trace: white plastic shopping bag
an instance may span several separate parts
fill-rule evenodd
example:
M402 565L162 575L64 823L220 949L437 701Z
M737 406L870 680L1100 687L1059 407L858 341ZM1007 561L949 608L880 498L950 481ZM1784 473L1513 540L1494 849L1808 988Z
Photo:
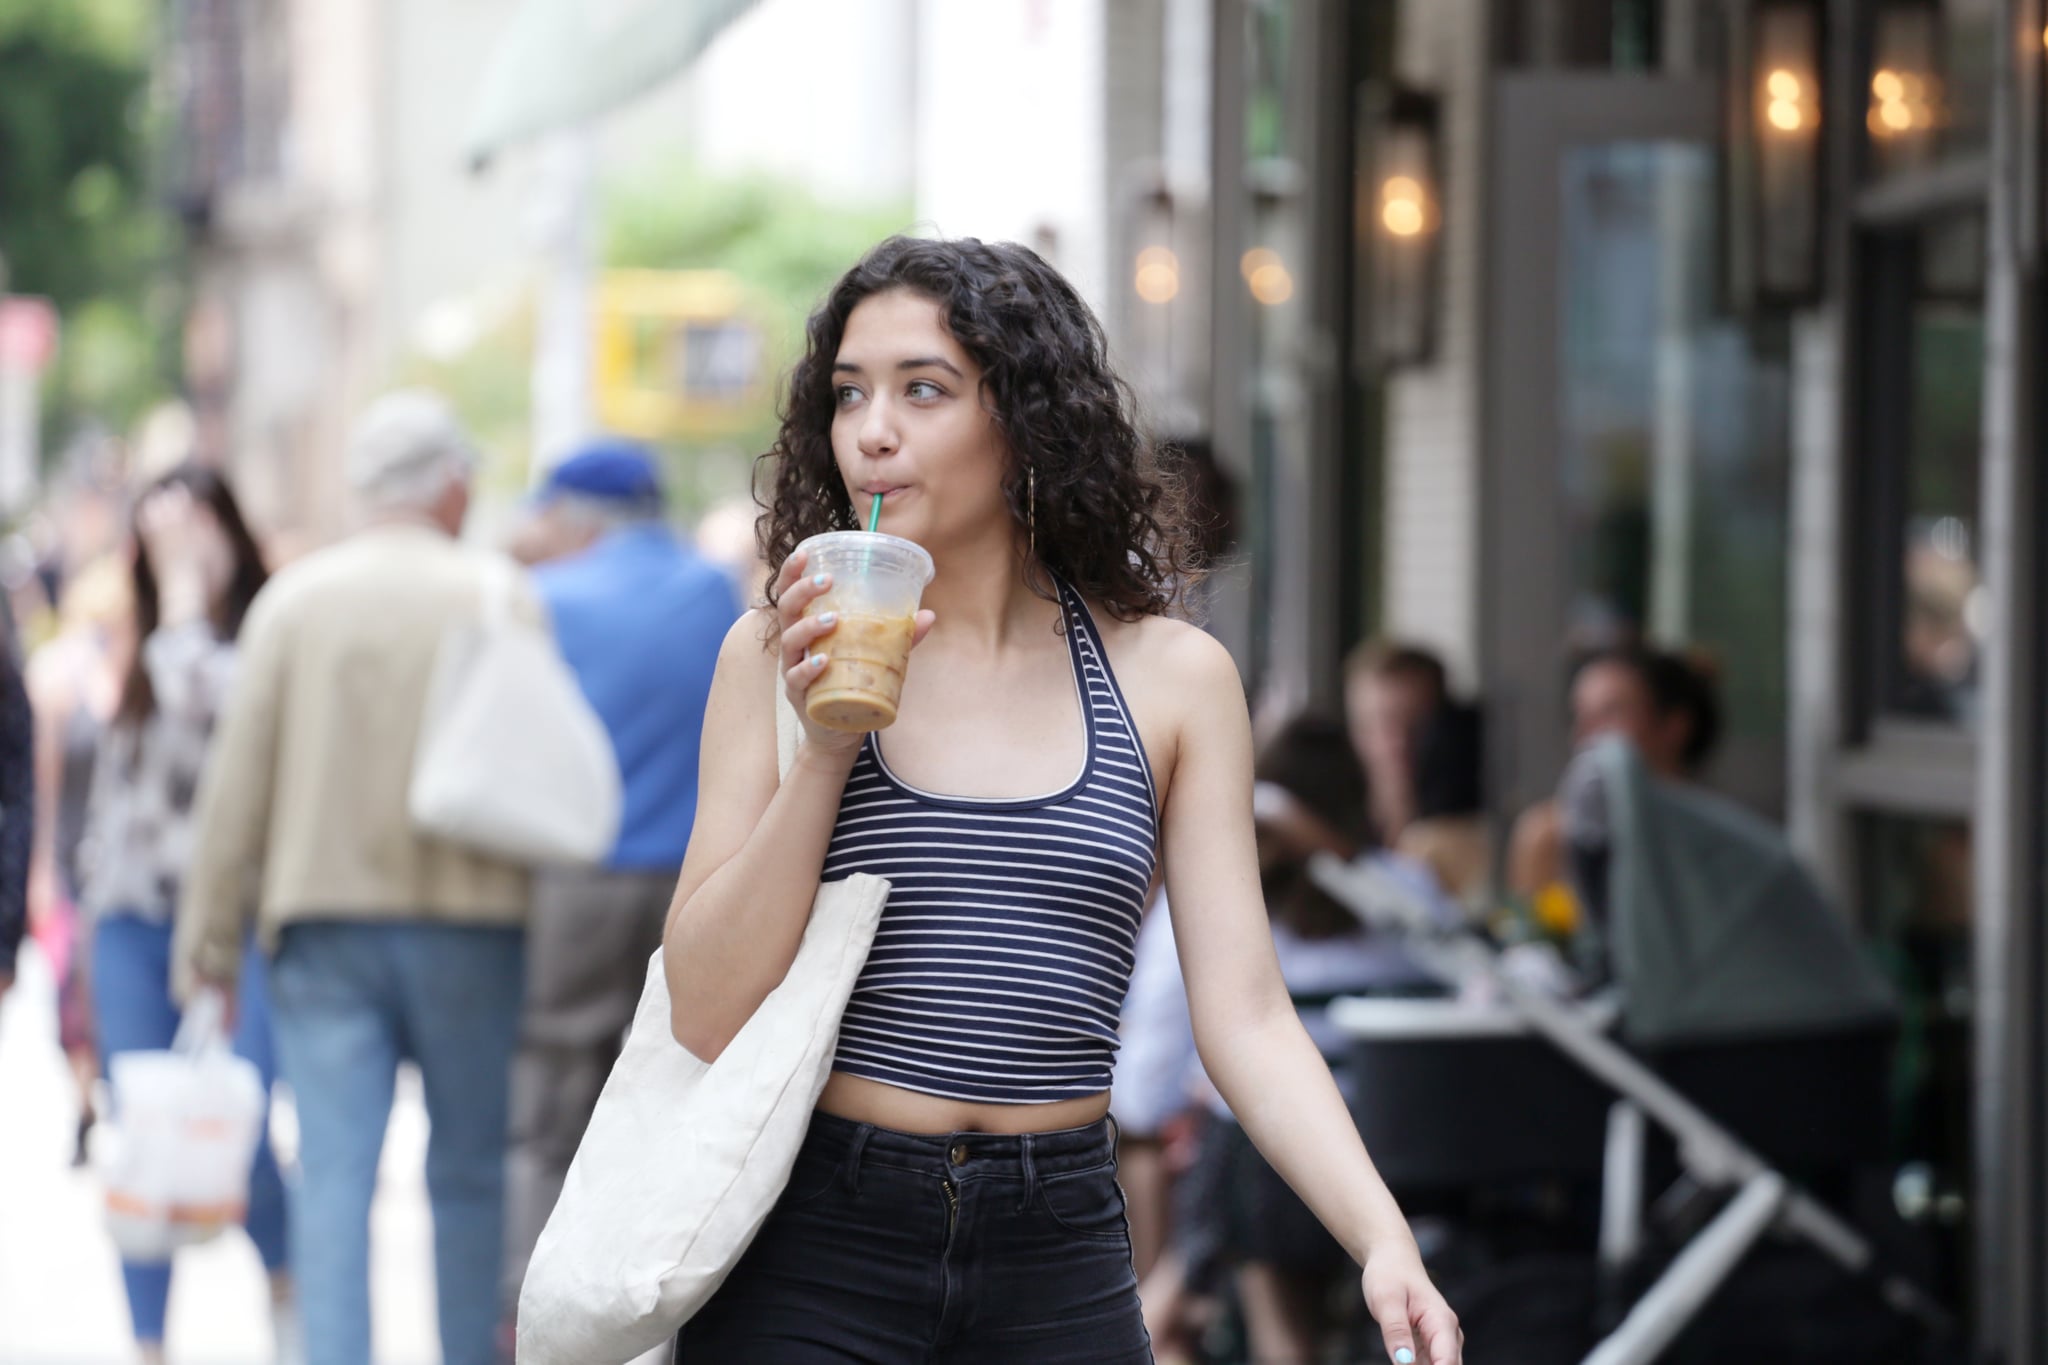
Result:
M224 1034L225 1004L217 992L206 991L193 998L171 1049L118 1054L110 1064L115 1124L103 1168L108 1228L124 1260L143 1262L168 1260L177 1248L207 1240L245 1217L252 1161L267 1117L268 1097L255 1065L231 1053Z

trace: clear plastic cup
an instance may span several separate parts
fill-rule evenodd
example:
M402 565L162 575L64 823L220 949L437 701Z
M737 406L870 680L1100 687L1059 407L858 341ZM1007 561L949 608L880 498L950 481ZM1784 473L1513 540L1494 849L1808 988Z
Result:
M895 720L922 592L936 572L929 553L914 543L888 534L846 530L809 537L796 550L807 553L806 574L830 573L833 586L806 607L805 617L836 611L839 623L814 646L828 662L805 696L805 710L813 723L841 732L862 733L886 728Z

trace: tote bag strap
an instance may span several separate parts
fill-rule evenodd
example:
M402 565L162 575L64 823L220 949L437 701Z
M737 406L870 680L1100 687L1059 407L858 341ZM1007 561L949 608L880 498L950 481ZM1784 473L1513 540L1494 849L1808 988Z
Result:
M512 606L521 570L509 557L492 553L484 563L480 598L481 618L486 627L500 628L512 618Z

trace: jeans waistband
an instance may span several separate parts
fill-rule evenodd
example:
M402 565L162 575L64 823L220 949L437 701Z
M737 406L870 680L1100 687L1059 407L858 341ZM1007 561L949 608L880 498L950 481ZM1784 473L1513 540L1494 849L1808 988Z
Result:
M819 1112L814 1112L804 1146L808 1151L841 1162L853 1176L864 1163L877 1163L953 1179L979 1177L1020 1179L1031 1185L1039 1178L1101 1167L1113 1159L1116 1146L1115 1120L1107 1117L1082 1127L1017 1135L965 1132L946 1134L912 1134Z

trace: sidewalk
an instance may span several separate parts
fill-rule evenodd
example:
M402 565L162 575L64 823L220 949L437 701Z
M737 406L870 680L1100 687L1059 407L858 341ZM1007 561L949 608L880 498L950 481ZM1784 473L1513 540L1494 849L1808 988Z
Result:
M75 1115L69 1076L55 1038L54 988L46 968L31 946L22 955L20 977L0 1008L0 1365L125 1365L133 1359L117 1260L100 1224L97 1180L68 1166ZM376 1359L379 1365L437 1365L430 1224L424 1186L425 1115L415 1074L401 1074L372 1221ZM171 1365L270 1365L272 1357L265 1278L252 1246L238 1232L180 1255L170 1309L168 1351ZM288 1105L280 1105L275 1126L286 1157L294 1138Z

